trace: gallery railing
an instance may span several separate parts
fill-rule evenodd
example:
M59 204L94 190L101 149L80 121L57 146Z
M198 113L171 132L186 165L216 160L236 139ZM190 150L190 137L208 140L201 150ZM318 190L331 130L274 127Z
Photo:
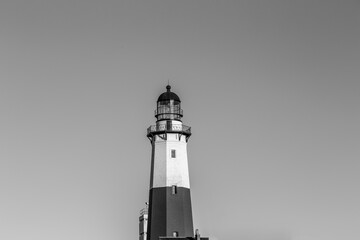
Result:
M183 113L183 110L178 107L159 107L154 111L155 115L155 116L161 114L174 114L181 115L182 117Z
M157 119L158 120L171 119L179 120L181 119L183 115L183 111L179 106L177 107L159 106L155 111L155 116Z
M144 208L140 210L140 216L142 216L148 214L148 208Z
M187 135L191 135L191 127L185 125L179 124L159 124L155 125L151 125L147 130L147 134L150 135L158 133L171 132L177 133L181 133Z

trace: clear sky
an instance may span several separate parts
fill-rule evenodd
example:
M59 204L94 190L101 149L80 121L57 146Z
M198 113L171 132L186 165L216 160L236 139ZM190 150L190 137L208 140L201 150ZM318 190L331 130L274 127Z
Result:
M154 113L156 98L164 91L168 80L181 99L184 112L184 124L192 126L193 134L188 144L194 223L203 235L216 240L360 240L360 234L360 93L360 2L356 0L271 0L257 1L169 0L163 1L102 0L0 0L0 240L121 240L138 238L138 214L148 197L151 146L146 136L146 128L155 122Z

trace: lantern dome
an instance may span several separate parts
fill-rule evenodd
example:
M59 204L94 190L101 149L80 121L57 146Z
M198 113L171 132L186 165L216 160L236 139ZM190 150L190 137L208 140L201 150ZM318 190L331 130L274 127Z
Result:
M174 93L170 91L172 86L168 85L166 87L167 91L163 93L158 97L157 104L157 108L155 111L155 117L156 117L158 121L167 120L174 120L181 121L182 115L183 117L183 112L180 105L181 103L180 99L177 94Z
M160 101L167 101L172 100L176 101L181 102L180 99L177 94L174 94L176 93L169 91L171 90L171 86L169 85L166 86L167 91L163 93L159 96L157 101L159 102Z

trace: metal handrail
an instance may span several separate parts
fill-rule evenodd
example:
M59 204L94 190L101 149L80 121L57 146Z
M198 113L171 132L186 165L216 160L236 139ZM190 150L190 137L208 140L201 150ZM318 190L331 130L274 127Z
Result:
M183 110L179 108L159 108L154 111L155 115L156 117L156 115L165 114L172 114L183 115Z
M142 215L148 214L148 208L144 208L140 210L140 216L144 216Z
M158 124L156 125L151 125L147 130L147 134L159 132L181 132L187 134L191 134L191 127L185 125L179 124Z

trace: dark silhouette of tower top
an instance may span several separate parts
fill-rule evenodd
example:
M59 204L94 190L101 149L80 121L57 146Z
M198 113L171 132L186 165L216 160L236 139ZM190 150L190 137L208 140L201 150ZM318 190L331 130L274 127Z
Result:
M163 93L159 96L157 101L159 102L160 101L164 101L175 100L173 101L181 102L179 97L178 96L178 95L173 92L171 92L171 86L169 85L166 86L167 91Z

